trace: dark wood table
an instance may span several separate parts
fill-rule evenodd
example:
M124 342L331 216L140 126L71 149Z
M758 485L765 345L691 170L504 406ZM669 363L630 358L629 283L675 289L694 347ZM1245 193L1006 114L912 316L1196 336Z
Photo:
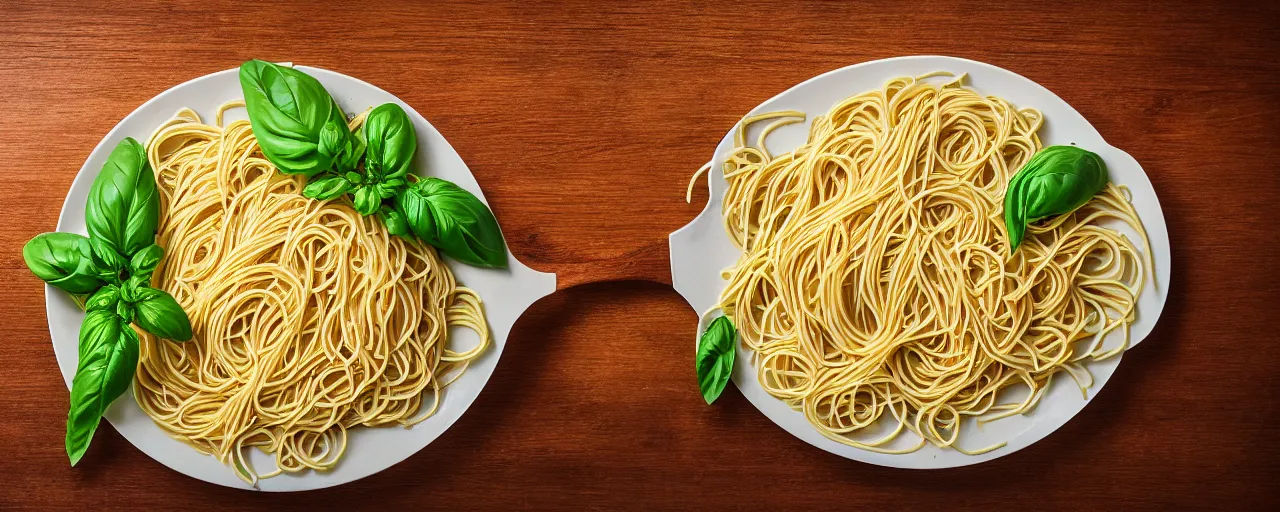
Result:
M621 2L357 2L323 9L308 2L261 1L230 7L208 2L0 2L0 279L7 291L0 303L0 509L275 510L474 508L816 509L1033 508L1072 509L1260 508L1280 498L1280 376L1280 239L1275 228L1280 212L1280 13L1275 2L1085 2L1062 6L926 3ZM91 149L115 123L152 96L179 83L256 57L315 65L356 76L390 90L428 117L470 165L502 223L513 253L534 268L559 272L565 289L539 302L519 320L495 375L468 413L430 447L382 473L338 488L291 495L245 492L207 484L165 468L104 427L80 467L69 468L62 442L68 396L51 350L40 284L23 266L19 248L36 233L52 230L66 190ZM756 104L811 76L853 63L908 54L944 54L982 60L1020 73L1053 90L1085 115L1109 141L1139 159L1152 179L1168 220L1174 264L1168 304L1152 339L1130 354L1096 402L1053 435L1018 453L976 466L935 472L887 469L831 456L778 429L731 387L714 407L703 404L694 379L691 340L697 316L669 286L665 237L701 209L683 202L685 183L729 127Z

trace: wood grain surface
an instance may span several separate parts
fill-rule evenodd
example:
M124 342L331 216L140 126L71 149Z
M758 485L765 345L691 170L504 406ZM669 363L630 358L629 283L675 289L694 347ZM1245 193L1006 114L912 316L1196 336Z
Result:
M616 509L1260 509L1280 499L1280 378L1280 239L1275 228L1280 212L1280 9L1275 2L1084 2L1045 6L1034 2L636 2L246 2L0 2L0 280L7 290L0 298L0 509L254 510L587 508ZM79 467L69 468L62 442L68 395L51 350L40 283L25 270L19 248L36 233L53 230L64 194L90 151L115 123L152 96L176 84L256 57L325 67L375 83L415 106L448 138L481 182L517 256L535 269L560 272L564 289L534 305L517 324L493 379L467 414L428 448L384 472L338 488L286 495L231 490L194 480L151 460L106 426ZM1169 223L1174 265L1168 304L1153 337L1131 353L1095 402L1055 434L1018 453L973 467L932 471L894 470L845 460L811 447L772 424L731 387L714 407L703 404L692 372L694 313L670 287L665 236L695 216L706 195L684 204L685 182L739 117L765 99L816 74L866 60L912 54L943 54L981 60L1015 71L1053 90L1090 120L1109 142L1133 154L1150 175Z

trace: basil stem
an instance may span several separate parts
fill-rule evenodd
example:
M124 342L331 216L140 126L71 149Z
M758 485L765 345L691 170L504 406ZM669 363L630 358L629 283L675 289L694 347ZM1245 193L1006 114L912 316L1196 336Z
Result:
M1006 228L1008 232L1011 255L1022 242L1027 224L1043 219L1072 212L1086 203L1106 186L1108 175L1105 164L1097 154L1074 146L1049 146L1036 153L1012 178L1006 191L1004 200Z
M737 331L727 316L720 316L711 322L700 338L696 355L696 368L700 390L707 404L711 404L721 395L731 377L736 354L735 344Z

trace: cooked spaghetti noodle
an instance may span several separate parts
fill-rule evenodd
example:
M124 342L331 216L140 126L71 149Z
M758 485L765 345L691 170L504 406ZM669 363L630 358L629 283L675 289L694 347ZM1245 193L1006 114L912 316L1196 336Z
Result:
M188 313L196 337L184 344L160 341L144 334L134 394L142 409L170 434L236 468L238 476L250 483L277 473L333 468L345 450L347 430L355 426L413 425L436 412L443 388L488 346L489 334L478 295L458 284L432 248L390 236L377 220L358 215L347 202L321 202L302 197L303 178L281 175L261 154L247 120L222 125L224 111L244 104L236 101L220 108L214 125L204 124L194 112L184 109L155 133L147 144L148 158L156 173L162 214L158 237L167 254L154 276L154 285L171 293ZM459 353L446 348L449 325L467 326L479 333L479 345ZM260 476L247 462L246 448L254 446L274 455L277 469ZM364 119L352 120L353 130Z
M957 443L964 417L975 417L979 423L1026 412L1037 405L1054 373L1067 372L1085 392L1092 382L1084 363L1123 352L1144 280L1144 259L1128 238L1108 225L1120 221L1147 238L1123 188L1111 185L1079 210L1029 227L1027 239L1011 255L1003 221L1003 195L1010 178L1040 147L1041 113L961 86L962 76L938 86L924 79L932 75L892 79L882 88L847 98L813 121L805 143L792 152L774 156L764 149L765 138L777 127L804 119L801 112L783 112L750 117L740 124L734 147L723 167L728 186L723 199L725 227L743 255L724 275L728 280L719 307L733 321L754 362L764 390L802 412L824 436L851 446L887 453L911 452L929 443L974 454L996 449L1004 443L967 450ZM754 146L747 144L747 125L772 118ZM1001 390L1021 385L1030 389L1024 400L998 399ZM1106 334L1118 329L1126 334L1117 346L1103 347ZM889 444L905 431L915 432L920 442Z

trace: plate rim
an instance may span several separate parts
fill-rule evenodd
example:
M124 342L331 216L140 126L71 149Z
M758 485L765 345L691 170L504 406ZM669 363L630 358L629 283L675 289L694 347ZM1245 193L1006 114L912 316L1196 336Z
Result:
M1051 435L1075 417L1099 395L1123 358L1123 352L1107 361L1093 363L1088 367L1095 372L1094 381L1082 406L1043 432L1037 430L1038 422L1057 420L1057 415L1049 414L1006 440L1007 445L997 450L939 464L923 458L923 452L901 455L883 454L859 449L828 439L810 425L801 413L763 391L756 377L750 351L737 344L737 360L731 379L753 406L783 430L815 447L844 458L881 466L908 469L941 469L973 465L1015 453ZM1142 332L1134 333L1128 351L1147 338L1158 322L1166 303L1172 256L1168 241L1167 223L1154 186L1145 170L1132 156L1107 142L1088 119L1066 101L1044 86L1020 74L992 64L971 59L941 55L909 55L865 61L830 70L804 80L761 102L746 113L743 117L770 110L765 107L814 82L829 80L836 75L856 70L913 61L937 61L937 68L966 72L974 68L984 68L988 72L1003 74L1040 95L1045 95L1082 121L1088 131L1086 135L1098 144L1099 152L1109 152L1111 157L1125 160L1139 171L1138 175L1151 192L1150 202L1157 215L1152 219L1141 217L1152 243L1152 258L1161 253L1167 263L1150 274L1157 285L1153 319ZM698 327L694 335L694 347L700 334L713 316L698 310L694 300L682 288L678 270L681 266L678 253L682 237L689 237L708 217L723 232L723 224L713 184L719 172L714 165L723 145L732 138L740 122L740 118L717 143L707 175L707 186L711 191L706 204L695 217L668 236L673 286L699 316ZM878 77L881 82L893 76ZM1099 377L1097 370L1106 372Z
M479 378L475 393L459 398L456 415L447 417L439 411L414 427L427 424L437 418L445 422L437 433L421 435L430 436L422 446L411 450L403 450L386 457L372 469L367 468L348 478L327 478L313 470L300 475L286 475L261 481L259 486L253 487L236 478L230 466L222 465L231 479L215 480L185 469L181 461L161 456L161 448L157 446L144 447L137 433L127 433L114 423L112 411L133 408L147 420L157 435L173 439L141 411L135 397L132 378L127 392L112 403L99 426L107 423L132 446L163 466L191 478L226 487L261 492L294 492L322 489L350 483L384 471L422 451L452 427L470 408L483 391L496 370L512 327L532 304L556 291L557 274L532 269L519 260L507 247L509 270L514 282L520 274L519 281L527 291L519 300L521 304L508 325L495 325L488 310L492 346L481 358L493 360L484 368L469 368L464 374ZM95 156L109 150L109 143L123 138L121 134L132 119L142 116L155 105L172 96L183 94L184 89L209 81L224 79L225 75L238 74L238 67L208 73L176 84L149 98L113 125L87 155L65 193L57 220L55 231L67 231L64 220L68 215L73 193L78 187L87 187L81 180L93 180L100 171L89 167ZM359 78L319 67L290 63L281 63L304 71L322 81L331 80L347 81L373 96L385 95L404 108L411 120L420 121L428 127L429 133L419 135L419 145L426 144L424 140L436 135L445 145L435 151L452 153L475 185L458 184L473 193L484 203L488 203L470 167L452 145L427 118L398 96ZM62 310L71 300L67 294L44 283L46 325L60 371L69 391L77 361L71 361L68 365L58 353L59 342L54 327L55 310ZM477 271L448 258L442 258L457 278L461 270L468 272ZM197 455L205 456L179 440L184 447ZM415 172L423 173L425 165L420 161ZM69 342L74 347L79 341L74 339ZM390 429L399 427L387 426L375 429ZM220 101L230 101L239 98L228 98Z

